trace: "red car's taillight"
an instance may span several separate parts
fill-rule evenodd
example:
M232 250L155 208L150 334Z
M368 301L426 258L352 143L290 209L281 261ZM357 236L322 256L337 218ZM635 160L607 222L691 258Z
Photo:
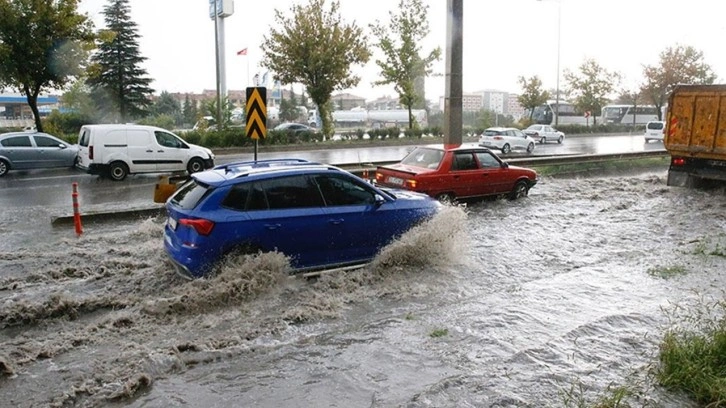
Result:
M214 222L209 220L203 219L179 219L179 224L191 227L199 234L203 236L208 236L211 232L215 224Z

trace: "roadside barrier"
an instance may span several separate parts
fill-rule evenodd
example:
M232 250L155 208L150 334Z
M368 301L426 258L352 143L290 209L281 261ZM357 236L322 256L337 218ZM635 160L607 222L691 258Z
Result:
M82 227L78 199L78 183L73 181L72 186L72 194L73 212L75 231L79 237L83 231Z
M165 203L168 198L176 191L177 185L176 183L171 183L170 177L165 175L159 177L159 182L155 186L154 196L153 201L156 203Z

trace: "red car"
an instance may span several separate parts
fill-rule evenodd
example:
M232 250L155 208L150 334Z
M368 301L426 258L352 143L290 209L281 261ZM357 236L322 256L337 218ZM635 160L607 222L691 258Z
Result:
M377 184L387 187L402 188L427 194L440 200L452 200L505 195L511 200L526 196L530 188L538 182L538 175L534 170L509 165L487 148L474 146L466 146L446 147L442 145L428 145L418 147L408 154L400 163L378 167L375 176Z

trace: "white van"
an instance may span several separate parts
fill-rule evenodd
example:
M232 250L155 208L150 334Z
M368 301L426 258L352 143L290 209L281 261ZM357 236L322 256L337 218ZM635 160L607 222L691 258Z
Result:
M646 144L651 140L663 141L664 139L665 121L649 121L646 125L644 137Z
M190 173L201 171L214 166L214 154L207 148L187 143L175 134L158 127L129 124L104 124L100 125L83 125L80 131L79 140L78 167L90 173L103 175L117 181L123 180L128 174L141 173L170 172L186 171Z

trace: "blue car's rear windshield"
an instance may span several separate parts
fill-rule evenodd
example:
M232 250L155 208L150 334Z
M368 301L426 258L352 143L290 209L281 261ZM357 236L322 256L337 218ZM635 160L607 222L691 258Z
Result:
M193 179L183 185L171 198L171 202L182 209L192 209L196 206L209 190L209 186L198 182Z

